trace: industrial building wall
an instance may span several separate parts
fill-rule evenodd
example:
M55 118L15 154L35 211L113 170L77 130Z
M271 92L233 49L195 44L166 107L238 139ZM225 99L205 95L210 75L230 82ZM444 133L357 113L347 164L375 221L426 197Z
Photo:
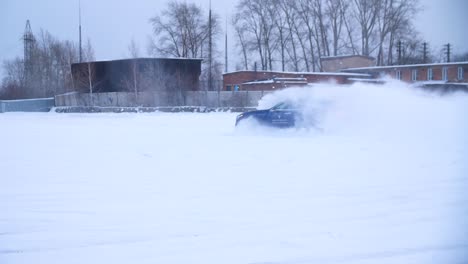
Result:
M90 87L90 76L91 78L91 85L94 93L123 92L133 91L135 83L139 91L145 92L168 91L184 88L184 91L195 91L200 89L199 77L201 72L201 60L179 59L146 59L131 59L111 61L101 61L86 63L81 63L71 64L74 83L74 91L81 92L89 92Z

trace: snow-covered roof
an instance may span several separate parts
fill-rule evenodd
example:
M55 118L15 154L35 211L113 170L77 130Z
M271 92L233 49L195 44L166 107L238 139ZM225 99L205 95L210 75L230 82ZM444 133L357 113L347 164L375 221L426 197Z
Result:
M301 77L296 78L294 77L287 77L283 78L272 78L276 81L305 81L308 79Z
M224 73L223 75L239 73L246 72L268 73L279 74L287 74L306 75L319 75L338 76L355 76L370 77L370 75L369 74L357 73L337 72L289 72L269 71L257 71L243 70L241 71L236 71Z
M270 80L252 81L243 83L244 85L255 84L269 84L274 83L274 80L270 79Z
M384 80L378 79L373 79L357 78L351 78L347 79L350 81L365 82L381 82Z
M86 61L81 62L77 63L73 63L73 64L90 63L109 62L127 61L136 60L174 60L201 61L204 59L200 58L188 58L168 57L139 57L137 58L126 58L122 59L106 60Z
M368 77L372 77L368 74L358 73L354 73L336 72L313 72L308 74L315 75L320 75L337 76L353 76Z
M305 78L274 78L272 79L255 81L251 81L243 83L243 85L260 84L267 84L278 83L297 84L305 84L307 83L307 79Z
M461 65L468 64L468 60L463 62L459 62L441 63L421 64L410 64L402 65L382 66L375 66L369 67L353 68L343 69L342 71L364 70L374 70L385 69L404 68L424 67L442 66Z

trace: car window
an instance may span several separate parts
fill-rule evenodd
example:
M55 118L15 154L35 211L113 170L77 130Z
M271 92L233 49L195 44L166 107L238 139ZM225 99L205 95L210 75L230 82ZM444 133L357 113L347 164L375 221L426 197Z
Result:
M292 105L288 103L283 102L278 104L273 107L272 106L272 110L280 110L293 109Z

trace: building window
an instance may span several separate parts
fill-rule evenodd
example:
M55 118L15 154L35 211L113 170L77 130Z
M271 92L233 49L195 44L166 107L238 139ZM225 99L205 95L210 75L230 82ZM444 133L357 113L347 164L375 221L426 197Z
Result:
M417 81L418 79L418 70L416 69L414 70L412 70L412 81Z
M464 78L464 71L462 67L458 67L458 80L463 80Z
M427 80L431 81L432 79L433 81L433 69L431 68L429 68L427 72Z
M227 86L226 87L226 91L231 91L231 86L229 85Z
M399 80L401 80L401 71L397 71L396 74L396 78Z
M442 70L442 80L447 81L448 79L448 69L447 67L443 67Z

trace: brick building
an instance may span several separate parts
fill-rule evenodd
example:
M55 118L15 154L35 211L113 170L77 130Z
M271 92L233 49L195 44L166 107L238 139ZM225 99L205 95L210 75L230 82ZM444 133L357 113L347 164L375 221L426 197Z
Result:
M296 86L303 86L309 83L314 83L332 81L340 84L344 84L353 82L352 80L357 78L368 79L371 75L364 73L335 73L327 72L329 73L315 72L284 72L262 71L237 71L223 74L223 90L228 91L249 90L247 91L264 90L273 90Z
M351 68L370 67L375 65L375 60L373 57L360 55L344 55L346 56L320 57L322 69L323 72L338 72L344 69Z
M375 78L380 78L384 76L389 76L393 78L407 82L431 82L438 81L448 83L468 83L468 61L464 62L441 63L427 64L401 65L390 66L376 67L353 68L342 70L342 72L353 73L363 73L372 75Z

